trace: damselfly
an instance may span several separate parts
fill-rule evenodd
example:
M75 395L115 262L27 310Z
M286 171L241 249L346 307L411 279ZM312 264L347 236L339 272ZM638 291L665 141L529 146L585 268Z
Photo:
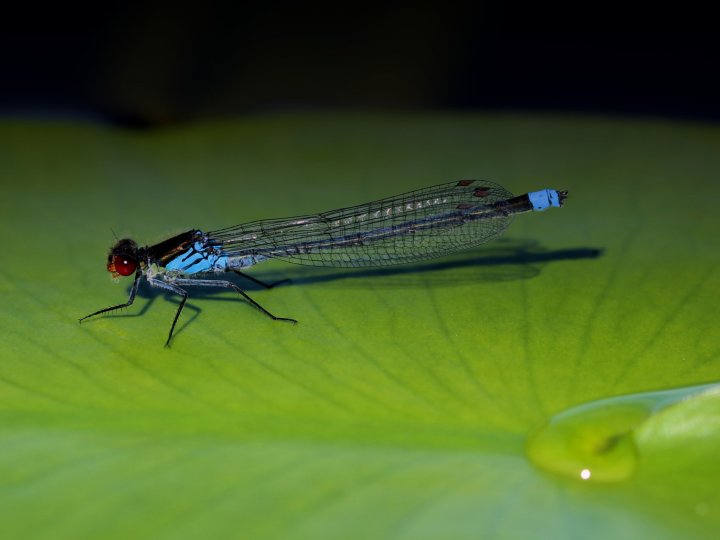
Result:
M261 220L209 232L193 229L154 245L140 247L131 239L119 239L110 249L106 268L115 276L135 276L127 302L100 310L84 317L79 321L131 305L134 301L140 280L143 275L150 285L175 293L181 297L166 343L169 347L176 324L188 297L185 287L195 286L232 289L271 319L297 323L295 319L275 316L251 298L232 281L208 278L231 271L269 289L273 286L240 271L270 258L306 265L340 267L370 267L408 263L445 255L490 241L502 234L516 214L562 206L568 192L546 189L515 197L500 185L488 181L463 180L414 191L364 204L322 213L281 219Z

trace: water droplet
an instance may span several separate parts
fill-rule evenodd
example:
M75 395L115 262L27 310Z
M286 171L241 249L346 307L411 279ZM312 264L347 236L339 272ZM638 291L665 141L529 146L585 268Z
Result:
M526 442L526 454L533 464L542 469L578 480L592 482L617 482L629 478L635 470L638 462L638 452L634 438L635 431L652 415L669 406L688 397L712 388L718 389L718 385L701 385L677 389L626 395L590 402L564 411L556 415L544 426L530 435Z

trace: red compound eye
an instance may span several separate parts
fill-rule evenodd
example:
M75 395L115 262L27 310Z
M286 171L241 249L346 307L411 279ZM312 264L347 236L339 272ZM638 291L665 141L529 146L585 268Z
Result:
M133 259L126 256L118 255L114 255L111 264L108 265L108 270L123 276L128 276L132 274L136 271L137 266L137 262Z

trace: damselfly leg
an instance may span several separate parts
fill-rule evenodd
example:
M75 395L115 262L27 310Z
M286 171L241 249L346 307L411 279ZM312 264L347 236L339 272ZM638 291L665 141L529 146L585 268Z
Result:
M128 307L133 304L137 291L139 283L140 277L142 276L141 272L137 272L133 284L131 288L130 294L127 302L99 310L84 317L79 319L80 324L85 320L98 315L109 312Z
M271 283L267 283L260 280L248 274L242 272L238 270L233 269L231 271L259 285L267 289L270 289L278 285L290 282L290 279L283 279L276 282Z
M160 279L155 279L149 278L148 282L153 286L164 289L179 295L182 299L177 310L166 342L165 347L169 347L172 336L173 336L174 330L180 315L186 303L188 296L188 292L179 287L174 283L168 283L167 281Z
M278 321L286 321L295 324L298 322L296 319L276 316L267 310L253 299L244 291L239 287L230 281L222 280L192 279L184 279L174 278L172 282L162 281L162 286L172 290L169 286L173 286L178 294L185 295L177 311L166 345L169 346L175 325L184 305L188 294L178 286L207 287L232 289L239 294L253 306L272 319Z

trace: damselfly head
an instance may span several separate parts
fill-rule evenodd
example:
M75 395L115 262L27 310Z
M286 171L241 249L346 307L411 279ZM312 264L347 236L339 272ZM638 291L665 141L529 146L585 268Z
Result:
M119 239L110 250L108 257L107 270L113 274L113 277L126 276L132 275L137 269L139 263L138 254L138 247L135 241L128 239Z

